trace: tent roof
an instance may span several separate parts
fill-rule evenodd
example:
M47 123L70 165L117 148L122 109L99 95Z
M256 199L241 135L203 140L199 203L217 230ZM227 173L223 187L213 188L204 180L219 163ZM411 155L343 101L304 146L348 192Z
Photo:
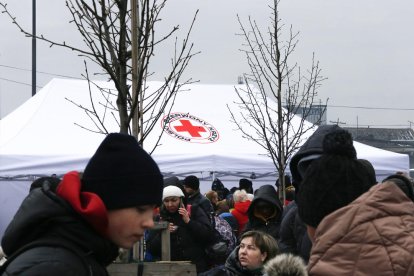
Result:
M144 143L144 148L150 151L165 126L169 131L163 133L160 143L152 155L165 175L186 175L192 173L213 171L222 175L237 175L237 177L248 177L251 173L275 175L275 168L270 158L266 156L266 151L254 142L246 140L230 121L230 115L227 105L237 108L234 102L238 100L233 85L215 85L193 84L185 87L189 90L180 92L171 111L170 121L166 124L161 121L155 125L154 130ZM88 82L81 80L54 79L34 96L13 112L0 121L0 177L14 177L20 175L62 174L70 170L82 170L104 137L105 136L86 129L96 129L95 124L75 103L86 108L92 108L89 96ZM408 156L377 149L355 142L358 157L370 160L379 175L392 173L398 170L408 171ZM109 132L120 131L111 113L106 113L105 118ZM103 115L103 100L96 88L91 91L99 100L95 102L95 107ZM98 85L113 89L113 83L100 81ZM149 82L150 89L161 85L157 82Z

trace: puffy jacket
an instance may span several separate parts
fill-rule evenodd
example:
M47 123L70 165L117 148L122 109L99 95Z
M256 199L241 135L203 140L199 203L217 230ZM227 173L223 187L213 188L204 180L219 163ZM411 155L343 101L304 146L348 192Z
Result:
M214 213L214 209L211 203L206 197L201 194L199 190L194 193L194 194L187 197L187 204L191 204L192 206L196 205L201 206L206 213L210 216Z
M257 230L265 232L273 236L277 241L279 238L279 233L282 214L283 208L276 191L272 185L263 185L255 191L255 195L249 207L248 212L249 221L246 225L244 232L251 230ZM255 205L261 201L265 201L269 203L275 207L276 211L276 215L266 221L262 219L256 217L254 214Z
M76 214L70 205L54 193L46 183L42 188L33 189L25 199L6 230L2 240L2 247L7 256L16 256L7 267L3 275L57 275L61 276L70 275L107 275L106 267L118 256L118 247L108 240L101 236ZM64 247L56 245L38 245L19 254L15 254L19 249L36 241L40 241L45 239L57 244L61 242L69 244L79 252L82 256Z
M389 275L394 276L407 275L414 275L414 204L393 182L386 182L375 186L348 205L332 213L323 219L316 229L314 242L308 267L310 275Z

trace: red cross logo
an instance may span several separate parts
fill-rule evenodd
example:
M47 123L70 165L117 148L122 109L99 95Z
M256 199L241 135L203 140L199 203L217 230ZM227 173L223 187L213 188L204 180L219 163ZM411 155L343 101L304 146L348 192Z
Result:
M204 128L205 127L192 125L190 121L188 120L182 119L178 120L180 121L182 125L180 126L174 126L177 132L187 132L193 137L200 137L202 136L198 133L201 132L206 132L206 129Z

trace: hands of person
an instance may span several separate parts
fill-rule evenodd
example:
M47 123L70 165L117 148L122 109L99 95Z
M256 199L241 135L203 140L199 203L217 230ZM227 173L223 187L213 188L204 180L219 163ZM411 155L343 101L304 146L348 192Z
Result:
M188 224L190 220L190 217L186 209L184 208L179 208L178 211L180 215L181 215L184 222L184 223Z
M169 223L168 228L169 232L172 233L176 231L177 231L178 227L179 226L172 224L174 223Z

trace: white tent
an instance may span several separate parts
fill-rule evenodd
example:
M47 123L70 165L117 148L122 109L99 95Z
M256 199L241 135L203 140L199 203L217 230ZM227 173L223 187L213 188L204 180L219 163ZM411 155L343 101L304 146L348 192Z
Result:
M13 112L0 121L0 200L2 208L0 212L0 235L23 197L27 194L29 184L34 176L55 174L60 175L71 170L82 170L102 140L105 136L86 130L94 129L95 125L86 114L75 104L91 109L87 81L77 80L54 79L33 97ZM211 182L211 173L223 180L237 180L243 177L249 178L252 173L272 184L276 177L274 165L263 149L253 142L246 140L230 121L230 116L227 105L237 108L233 103L237 98L233 85L210 85L194 84L187 87L188 91L180 92L171 111L170 119L165 126L162 119L144 144L145 149L150 150L160 133L164 130L162 138L153 155L165 176L176 175L180 177L191 174L195 174ZM396 171L408 171L408 156L394 153L355 143L359 158L370 160L374 165L378 179ZM106 114L107 125L110 133L120 131L110 114ZM104 100L98 104L95 100L95 107L102 113ZM92 89L95 98L104 97L96 89ZM111 83L100 82L100 86L113 88ZM156 87L160 83L152 82L149 87Z

